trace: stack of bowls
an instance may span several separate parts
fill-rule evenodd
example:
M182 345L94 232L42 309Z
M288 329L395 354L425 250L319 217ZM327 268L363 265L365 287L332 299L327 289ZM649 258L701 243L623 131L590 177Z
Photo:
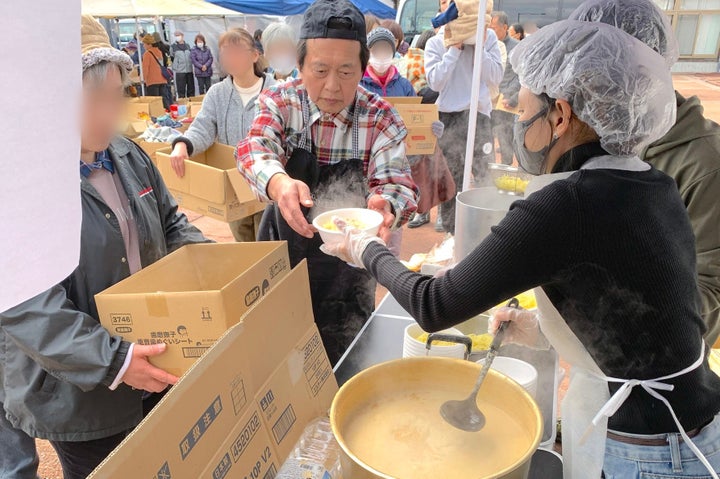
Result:
M508 377L516 382L521 386L534 398L536 397L537 389L538 374L536 368L530 364L524 361L515 358L502 356L497 356L494 360L490 368ZM478 364L484 365L485 359L481 359Z
M418 324L412 324L405 329L403 349L403 358L431 356L434 357L442 357L464 359L466 350L465 344L456 344L448 345L433 343L429 352L426 347L426 342L416 339L425 333ZM439 333L457 336L463 336L462 332L455 328L450 328Z

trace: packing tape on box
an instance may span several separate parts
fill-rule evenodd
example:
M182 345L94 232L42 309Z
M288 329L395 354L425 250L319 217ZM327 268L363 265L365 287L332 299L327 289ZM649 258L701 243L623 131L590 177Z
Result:
M154 317L165 317L169 316L169 310L166 297L164 293L159 292L145 295L146 305L149 316Z

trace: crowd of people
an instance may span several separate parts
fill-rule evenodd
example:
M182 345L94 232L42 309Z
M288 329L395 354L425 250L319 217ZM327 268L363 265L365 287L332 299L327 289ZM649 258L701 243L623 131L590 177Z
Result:
M579 477L641 477L640 469L664 477L699 477L720 466L720 379L709 370L705 351L720 335L720 288L717 192L720 185L720 127L704 118L697 98L686 99L673 90L669 69L679 56L669 21L652 1L587 0L568 20L540 29L510 23L505 12L490 12L484 40L472 176L481 183L490 163L516 164L548 181L521 201L468 258L438 278L411 273L396 259L403 226L420 227L430 222L428 207L419 208L425 182L413 167L421 159L406 155L407 126L383 97L415 97L438 106L439 120L431 125L438 142L431 160L443 163L456 190L462 186L476 47L474 40L454 42L445 24L408 39L397 22L365 15L346 0L318 0L309 8L299 31L282 22L254 32L232 27L219 37L217 62L202 33L189 45L180 30L169 45L157 34L144 34L120 51L111 46L104 28L90 16L82 19L83 83L80 170L83 209L82 250L79 266L64 282L0 316L0 477L35 479L38 465L34 438L48 439L58 453L65 479L84 479L123 440L178 378L152 366L147 359L164 351L162 345L136 345L112 336L98 324L94 295L186 244L210 241L182 215L153 163L136 144L115 134L127 87L141 64L146 94L162 97L166 109L178 98L205 95L201 111L183 135L173 141L170 161L175 175L185 176L184 161L217 142L235 147L238 168L267 210L229 225L236 241L287 240L292 267L307 259L314 315L331 363L337 363L374 310L376 283L384 284L427 331L442 330L536 286L542 315L502 309L494 321L511 320L508 339L538 348L547 339L563 353L586 360L574 366L575 387L594 394L587 402L570 395L567 417L587 419L588 403L601 407L610 394L626 391L590 443L608 439L569 468ZM384 218L377 238L346 228L344 242L327 249L309 223L314 213L339 201L345 206L368 207ZM455 234L455 195L439 205L437 230ZM569 461L583 445L570 425L566 431ZM446 18L455 6L451 0L439 0L438 16Z

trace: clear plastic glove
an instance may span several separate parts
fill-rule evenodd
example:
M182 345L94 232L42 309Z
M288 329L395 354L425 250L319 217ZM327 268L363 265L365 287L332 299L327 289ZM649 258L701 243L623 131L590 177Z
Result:
M439 139L443 137L445 127L443 122L439 121L434 121L431 125L431 129L434 136Z
M334 216L333 220L337 227L344 232L344 240L338 243L330 245L326 244L321 245L320 250L326 254L337 257L353 266L364 269L366 269L362 261L362 256L367 247L372 243L376 242L386 246L386 243L380 238L376 236L371 236L364 232L349 226L340 218Z
M504 307L497 310L494 315L490 320L488 326L488 333L495 335L502 321L511 321L506 329L503 341L505 343L517 344L534 349L548 349L550 346L549 342L540 330L538 318L536 312L517 308Z

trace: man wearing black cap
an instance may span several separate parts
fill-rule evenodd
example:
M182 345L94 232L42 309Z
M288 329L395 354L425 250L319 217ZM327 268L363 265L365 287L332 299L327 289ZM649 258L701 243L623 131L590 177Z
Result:
M303 78L269 90L260 97L258 104L259 112L247 138L239 143L237 153L238 167L261 200L272 202L265 213L258 237L262 240L288 240L292 266L304 259L308 259L314 314L330 359L334 364L340 358L373 310L375 283L365 271L350 267L318 250L322 243L309 221L320 212L340 207L366 207L381 212L385 219L379 235L387 240L391 231L404 223L416 209L417 188L411 177L403 142L408 132L397 113L386 101L358 86L369 59L364 18L358 9L347 0L317 0L305 13L298 48L298 64Z

